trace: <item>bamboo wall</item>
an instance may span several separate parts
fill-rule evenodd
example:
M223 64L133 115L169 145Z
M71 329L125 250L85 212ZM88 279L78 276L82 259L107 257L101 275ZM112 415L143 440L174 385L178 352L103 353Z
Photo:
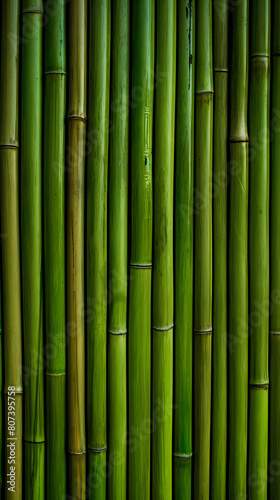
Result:
M276 500L280 498L280 34L280 1L270 0L1 0L0 75L0 434L0 499L53 500L227 500Z

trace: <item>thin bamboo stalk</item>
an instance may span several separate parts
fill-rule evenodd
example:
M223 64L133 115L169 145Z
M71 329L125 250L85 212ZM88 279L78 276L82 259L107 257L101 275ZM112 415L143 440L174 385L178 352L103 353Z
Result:
M89 485L88 498L96 500L106 500L106 489L107 425L106 419L107 347L107 217L108 152L110 69L111 15L111 0L104 0L97 2L91 0L89 4L89 75L88 98L88 133L89 145L87 161L87 235L86 246L87 258L86 262L87 290L87 306L89 310L87 320L87 440L89 476L93 475L94 479Z
M154 58L155 10L155 0L145 0L140 3L134 0L132 8L132 97L131 120L131 242L129 312L129 333L128 340L129 354L128 358L129 406L129 497L137 500L150 498L150 431L147 427L151 413L151 300L152 278L152 143L153 123Z
M210 433L211 411L211 367L212 345L212 164L213 130L213 75L212 52L212 2L208 0L197 0L196 55L198 63L196 67L196 118L195 141L195 207L196 211L194 219L195 233L194 303L194 499L209 498L210 478Z
M177 67L176 126L176 154L175 177L175 281L174 285L175 299L174 374L174 428L173 451L173 495L175 499L191 499L192 455L192 384L193 288L193 205L194 171L194 124L195 28L195 1L180 0L177 5Z
M269 331L269 147L270 91L270 0L261 0L251 3L251 36L250 100L250 179L249 259L250 267L250 313L249 317L250 337L250 379L249 442L248 465L248 479L249 495L252 500L267 499L268 432L268 386L269 382L268 363ZM252 143L256 140L261 144L256 149ZM256 309L261 304L261 313Z
M215 96L214 103L213 184L213 333L212 387L211 432L211 497L217 499L226 500L227 429L227 171L228 111L228 1L224 0L219 3L219 9L214 3L213 16L213 30L214 82Z
M67 261L66 266L67 294L67 328L68 350L67 380L68 390L68 440L69 462L69 478L68 491L70 496L82 500L86 499L86 432L85 409L85 350L84 301L84 199L86 124L87 56L87 0L72 0L69 9L69 85L68 114L68 153L66 161L66 166L68 171L67 188L67 219L66 223L67 241Z
M270 383L269 390L270 394L269 401L269 476L271 480L269 487L269 496L270 500L276 499L280 489L280 475L274 473L275 464L279 463L280 449L280 429L279 425L280 413L280 400L279 396L280 386L280 303L279 299L280 295L280 267L279 263L280 247L280 199L279 195L280 183L280 171L279 167L280 149L280 95L279 91L280 81L280 32L279 28L280 18L280 3L276 1L272 1L272 70L271 105L271 174L270 193L271 197L270 248L270 260L271 264L270 279L270 335L269 358L269 373Z
M24 361L25 413L24 437L25 441L25 496L29 499L39 499L44 498L44 443L45 439L44 422L43 351L43 294L42 271L42 199L41 194L42 110L42 34L43 2L39 0L23 0L23 26L22 30L25 37L22 47L22 112L21 135L22 140L21 163L21 228L22 286ZM31 32L27 30L27 26L32 26Z
M1 61L0 114L1 118L0 127L0 201L2 244L2 290L3 310L4 326L3 331L7 331L2 347L2 333L1 338L1 433L3 437L1 449L1 476L3 473L2 497L19 499L23 499L22 484L22 395L23 391L22 378L21 304L20 273L19 214L18 157L19 142L18 131L19 72L19 45L20 11L19 1L2 1L1 6ZM10 455L10 438L15 438L15 463L9 463ZM15 485L8 482L13 476L6 476L12 472L11 467L15 467ZM4 385L2 385L2 354L4 363ZM5 430L2 426L3 398L4 400L4 414ZM5 457L3 471L2 468L2 452ZM10 38L13 33L13 39Z
M2 282L1 257L0 259L0 500L4 497L2 488L3 484L2 471L2 464L3 466L2 456L4 451L3 446L3 407L2 403L3 399L3 359L2 336Z
M108 424L108 440L110 473L108 477L108 498L126 499L127 461L127 393L126 360L127 306L127 240L128 196L128 123L129 69L129 38L130 4L129 0L112 0L112 42L111 89L110 119L111 123L110 138L109 187L109 214L108 218L109 228L109 259L108 276L109 280L108 335L108 409L110 417Z
M229 383L229 432L228 446L229 452L228 461L228 500L235 500L239 496L246 495L247 445L248 387L248 258L247 254L248 244L248 145L247 119L248 99L248 43L249 39L248 12L249 0L243 0L233 9L232 18L232 39L230 97L230 195L229 222L229 332L228 341Z
M45 95L44 103L45 107L44 124L44 202L45 286L46 364L46 487L47 498L50 500L56 497L62 498L66 491L66 359L65 336L65 233L64 222L65 217L64 200L65 138L66 90L65 0L50 0L47 7L55 13L48 17L45 29Z
M174 324L173 307L173 207L175 115L176 55L176 1L164 0L156 5L157 30L156 49L156 70L157 86L155 94L154 170L154 201L153 282L153 337L152 358L153 362L152 383L152 410L153 430L152 453L152 499L172 499L172 414L173 392L173 328Z

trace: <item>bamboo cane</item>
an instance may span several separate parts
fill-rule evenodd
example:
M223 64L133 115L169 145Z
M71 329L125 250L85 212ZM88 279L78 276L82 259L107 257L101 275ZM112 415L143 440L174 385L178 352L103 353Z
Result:
M228 344L229 366L229 434L228 446L229 450L228 477L228 500L235 500L239 496L246 496L247 442L248 386L248 260L247 256L248 226L248 143L247 120L248 96L248 0L243 0L233 9L232 18L232 35L230 101L230 189L229 238L229 331Z
M44 103L45 107L44 140L44 208L45 260L45 284L46 366L46 489L47 499L62 498L66 491L66 397L65 376L66 366L65 331L65 252L64 223L65 213L64 206L65 134L66 60L65 27L65 0L50 0L47 5L53 14L48 16L45 28L45 96Z
M270 240L271 250L270 257L271 261L270 282L270 330L269 369L270 387L269 410L269 466L268 471L270 480L269 491L269 496L270 500L276 499L280 489L280 475L274 472L279 461L280 451L280 430L279 426L280 412L280 400L279 396L280 386L280 303L279 299L280 295L280 268L279 264L280 240L280 199L279 195L280 181L279 161L280 155L280 95L279 91L280 81L280 33L279 29L280 17L280 3L275 0L272 4L272 56L272 73L271 118L271 184L270 182L271 204Z
M154 171L154 202L153 291L153 345L152 349L153 363L152 383L153 405L152 413L153 429L152 456L152 499L172 499L172 422L173 374L173 217L174 142L175 115L176 51L176 1L163 0L157 3L156 16L157 21L156 58L156 71L157 85L155 95Z
M132 65L131 151L131 243L129 313L129 333L128 340L129 354L128 358L129 406L129 497L137 500L150 498L150 431L147 426L151 413L151 296L152 274L152 141L153 122L154 52L155 4L153 0L145 0L141 3L134 0L132 7Z
M212 153L213 131L213 76L212 53L212 3L208 0L197 0L196 57L199 62L196 66L196 119L195 142L195 215L194 221L195 233L194 306L194 443L194 499L209 498L210 466L210 432L211 410L211 366L212 344Z
M2 474L2 457L4 449L3 448L3 407L2 403L3 397L3 360L2 353L3 355L2 340L2 280L2 276L1 263L2 259L0 259L0 500L4 497L2 490L3 481Z
M110 139L109 190L109 261L108 276L109 280L108 335L108 409L110 417L108 424L108 444L109 454L108 459L110 470L108 478L108 490L109 498L117 498L121 500L126 498L127 444L126 440L127 428L126 349L127 317L127 228L128 206L128 110L129 78L129 0L112 0L112 49L110 118L111 122Z
M93 475L93 480L89 485L88 498L96 500L106 499L106 462L107 452L106 409L106 383L107 351L106 346L107 328L107 194L108 172L108 144L109 110L111 19L111 0L104 0L97 2L91 0L89 4L89 76L88 99L88 137L89 145L87 161L87 237L86 246L87 258L86 263L88 316L87 320L87 440L89 476Z
M194 101L195 21L195 1L180 0L177 5L177 70L176 137L175 195L175 275L174 290L175 294L174 379L174 429L173 452L173 495L175 499L191 499L192 449L192 351L193 319L193 199L194 159Z
M22 272L24 365L25 409L25 425L24 429L25 445L25 496L29 499L39 499L44 498L44 399L43 376L43 295L42 272L42 221L41 178L42 104L42 34L43 2L39 0L24 0L23 4L22 49L22 111L21 134L21 242Z
M67 286L67 329L68 351L67 381L68 387L68 440L69 462L69 482L68 487L69 495L80 500L86 499L86 464L85 399L85 355L84 306L84 196L86 123L87 33L87 0L72 0L69 6L69 88L68 111L68 141L66 167L68 172L67 187L67 253L66 274Z
M250 337L250 396L249 429L248 478L249 495L252 500L267 499L268 432L268 386L269 382L268 365L269 330L269 137L270 99L270 0L261 0L251 3L251 34L250 103L250 195L249 246L250 278L250 313L249 317ZM253 141L259 142L260 147L255 147ZM257 306L261 305L261 313Z
M213 29L214 83L215 92L214 107L214 123L213 190L213 333L212 387L211 434L211 496L216 499L226 499L227 416L227 151L228 129L228 1L224 0L218 5L214 3L213 16Z

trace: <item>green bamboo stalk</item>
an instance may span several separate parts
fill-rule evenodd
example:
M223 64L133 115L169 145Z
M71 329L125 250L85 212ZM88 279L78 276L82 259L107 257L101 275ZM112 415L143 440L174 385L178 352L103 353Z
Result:
M218 6L214 3L213 16L213 33L214 81L215 95L214 104L213 183L213 333L212 387L211 434L211 497L217 499L226 500L227 429L227 150L228 128L228 0L222 0Z
M195 71L194 67L195 55L195 0L180 0L177 5L177 70L176 137L175 199L175 304L174 369L174 429L173 452L173 495L175 499L191 499L192 455L192 347L193 325L193 204L194 160L194 82Z
M260 0L256 2L251 2L251 41L250 50L251 54L250 81L250 185L249 251L250 275L250 314L249 318L250 336L250 378L249 441L248 464L248 479L249 495L252 500L267 499L268 432L268 386L269 382L268 363L269 331L269 153L270 87L270 12L271 4L270 0ZM253 146L255 140L259 143L260 147Z
M247 121L248 95L248 43L249 39L248 12L248 0L243 0L233 9L232 18L232 38L230 96L230 199L229 228L229 335L228 339L229 385L229 433L228 446L229 452L228 461L228 500L235 500L239 496L246 496L247 441L248 389L248 259L247 255L248 241L248 142Z
M69 462L69 478L68 491L70 496L82 500L86 499L86 432L85 409L85 333L83 308L84 310L84 202L86 119L87 57L87 0L71 0L69 7L69 75L68 122L68 141L66 167L68 172L67 187L67 220L66 224L67 240L67 261L66 265L67 281L67 328L68 350L67 380L68 392L68 440Z
M269 390L270 394L269 403L269 476L271 479L269 487L269 496L270 500L276 499L280 489L280 475L274 473L275 465L279 463L280 449L280 429L279 425L280 413L280 400L279 396L280 386L280 300L280 267L279 263L280 247L280 199L279 195L280 183L280 171L279 167L280 149L280 95L279 91L280 85L280 33L279 29L280 17L280 3L275 0L272 4L272 70L271 105L271 180L270 187L271 201L270 242L270 260L271 264L270 279L270 334L269 357L269 375L270 383Z
M129 388L129 497L137 500L150 498L150 430L147 426L151 413L151 298L152 276L152 141L153 121L154 58L155 10L155 0L145 0L140 3L134 0L132 8L132 88L131 129L131 248L130 271L129 318L129 334L128 338L129 356L128 376Z
M152 447L152 496L154 500L163 499L167 500L172 498L172 414L173 392L173 328L174 324L173 307L173 195L174 173L174 150L176 67L176 2L167 0L157 2L156 15L157 22L156 57L156 75L157 85L155 95L154 171L154 230L153 253L154 257L153 282L153 342L152 405L153 436Z
M22 481L22 397L23 390L22 379L21 301L20 266L20 247L18 167L18 151L19 147L18 126L19 78L19 45L20 11L19 1L6 1L1 2L1 68L0 79L1 83L0 94L0 201L2 244L2 277L1 288L4 324L3 329L6 333L2 347L2 320L1 325L1 426L2 445L1 450L1 473L3 481L1 497L18 500L23 498ZM15 463L9 464L10 455L8 445L12 437L16 438L15 445ZM11 466L15 468L15 487L7 482L7 474L12 474ZM2 354L4 363L4 385L2 381ZM3 411L2 402L4 398L4 414L5 430L2 423ZM15 429L11 420L15 418ZM2 465L2 455L6 456Z
M21 231L22 285L24 360L25 418L24 436L25 440L25 496L29 499L39 499L44 498L44 443L45 439L44 426L43 351L43 294L42 271L42 199L41 194L42 110L42 34L43 2L39 0L23 0L23 25L22 30L24 41L22 45L22 111L21 134L22 143L21 160Z
M128 206L128 113L129 77L129 38L130 4L129 0L112 0L112 42L111 89L110 119L111 123L110 138L109 187L109 215L108 219L109 227L109 260L108 277L109 281L108 334L108 409L110 417L108 424L108 441L109 455L108 459L110 471L108 478L108 492L109 498L126 499L127 445L127 399L126 358L127 308L127 228Z
M48 16L45 31L45 94L44 104L45 108L44 123L44 202L45 266L45 306L46 344L45 348L46 368L46 487L47 499L62 498L66 491L66 373L65 322L65 255L64 220L65 216L64 201L65 139L66 87L65 0L50 0L47 7L55 14Z
M194 411L194 499L209 498L210 478L210 433L211 411L211 367L212 345L212 164L213 130L213 75L212 52L212 2L208 0L197 0L196 55L198 63L196 67L196 118L195 141L195 216L194 220L195 230L195 258L194 281Z
M108 172L108 148L110 69L111 13L111 0L104 0L97 2L91 0L89 4L89 75L88 98L88 135L89 145L87 163L87 237L86 246L87 258L86 262L87 270L87 306L89 310L87 320L87 427L88 473L89 477L93 476L93 480L89 485L88 498L96 500L106 500L106 462L107 452L106 409L106 383L107 351L106 347L107 329L107 194Z

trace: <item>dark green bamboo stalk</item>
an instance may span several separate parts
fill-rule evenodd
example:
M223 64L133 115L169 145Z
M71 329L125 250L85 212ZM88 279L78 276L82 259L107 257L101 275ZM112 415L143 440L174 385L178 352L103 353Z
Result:
M274 474L275 464L278 464L280 455L280 429L279 425L280 417L280 365L279 361L280 357L280 268L279 262L280 248L280 198L279 194L280 184L280 171L279 167L280 149L280 95L279 91L280 85L280 32L279 28L280 18L280 3L275 0L272 3L272 29L273 33L272 40L272 84L271 107L271 176L270 190L271 196L270 247L270 260L271 264L270 279L270 323L269 376L270 382L269 419L269 476L271 479L269 486L269 496L270 500L274 500L280 492L280 474Z
M150 430L147 426L151 413L151 302L152 268L152 144L153 118L154 60L154 44L155 4L154 0L145 0L140 3L134 0L132 10L132 64L131 153L131 246L129 312L129 334L128 338L129 356L129 372L128 376L129 388L129 497L138 500L143 498L150 500Z
M86 246L87 258L86 262L87 300L88 313L87 320L87 424L88 476L93 475L94 480L89 483L89 498L96 500L106 500L106 460L107 454L106 407L106 381L107 351L106 346L107 328L107 201L108 165L108 146L110 71L111 15L111 0L103 0L99 2L91 0L89 4L89 75L88 98L88 138L87 181L87 237Z
M127 319L127 228L128 206L128 128L129 64L129 23L130 19L129 6L129 0L112 0L112 43L111 90L110 119L111 123L110 136L109 193L109 261L108 276L109 280L108 313L108 404L110 418L108 424L109 465L110 471L108 478L108 490L109 498L116 498L122 500L126 498L127 448L127 412L126 347Z
M174 429L173 452L173 498L178 499L191 499L192 458L192 347L193 325L193 195L194 163L194 80L195 72L194 68L195 54L195 0L180 0L177 5L177 63L176 132L175 202L175 296L174 379Z
M3 464L2 460L2 456L4 451L3 444L3 407L2 403L3 397L3 368L4 364L3 361L2 334L2 277L1 262L0 258L0 500L4 497L2 488L3 484L2 469Z
M43 2L39 0L23 0L23 21L22 32L23 36L22 51L22 113L21 132L22 136L21 151L21 237L23 316L24 368L25 402L25 426L24 430L25 444L25 496L29 499L39 499L44 498L44 443L45 439L44 424L43 352L43 294L42 271L42 196L41 189L42 161L41 157L42 149L42 34Z
M246 495L247 443L248 385L248 259L247 255L248 243L248 139L247 124L248 94L248 43L249 39L248 12L248 0L242 0L234 7L232 15L232 38L230 96L230 193L229 236L229 336L228 340L229 370L229 434L228 447L229 451L228 478L228 500L235 500L239 496Z
M256 2L251 2L251 36L250 99L250 215L249 224L250 300L250 313L249 317L250 337L250 396L249 429L248 478L249 495L252 500L267 499L267 477L266 473L268 462L268 386L269 382L268 365L269 330L269 153L270 85L270 0L260 0ZM254 145L256 140L260 147ZM261 314L259 309L261 304Z
M196 118L195 141L195 216L194 220L195 232L194 309L194 499L209 498L210 478L210 433L211 411L211 367L212 345L212 169L213 125L213 75L212 52L212 2L208 0L197 0L196 51L196 56L198 63L196 67Z
M86 428L85 405L85 338L84 315L84 227L85 155L86 129L87 54L87 0L71 0L69 7L69 71L68 124L68 142L66 164L67 172L67 227L67 262L66 267L67 295L67 329L68 351L67 377L68 391L68 440L69 462L69 478L68 491L70 496L82 500L86 499Z
M218 7L214 2L213 17L213 29L214 83L215 92L214 107L214 132L213 181L213 333L212 387L211 434L211 496L215 499L226 500L227 426L227 151L228 129L228 0L222 0Z
M45 306L46 344L45 348L46 366L46 449L47 499L52 500L56 497L61 499L66 490L66 359L65 336L65 255L64 220L65 216L64 201L65 143L66 85L65 0L50 0L47 7L55 13L47 18L45 33L45 96L44 103L45 107L44 142L44 202L45 266Z
M152 496L154 500L163 499L167 500L172 498L172 424L173 382L173 326L174 321L173 310L173 202L175 103L176 65L176 1L163 0L157 3L156 17L157 21L156 60L156 77L157 85L155 95L154 171L154 242L153 253L154 257L153 266L153 368L152 381L153 407L152 411L153 431L152 454Z

